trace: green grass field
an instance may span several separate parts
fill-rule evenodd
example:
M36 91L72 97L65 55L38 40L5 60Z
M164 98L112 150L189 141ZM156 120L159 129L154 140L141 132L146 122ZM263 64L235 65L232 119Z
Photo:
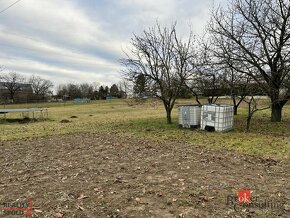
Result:
M80 105L76 105L71 102L61 103L30 104L14 105L5 106L8 108L49 107L49 118L44 121L36 120L38 121L21 122L22 115L17 113L7 115L5 120L1 114L0 125L1 140L10 140L49 136L63 134L74 134L88 132L120 134L152 139L153 140L171 140L182 141L215 148L220 148L222 147L235 150L246 153L281 159L288 159L290 155L290 104L285 106L283 112L283 121L280 123L271 123L269 120L270 114L270 110L261 111L256 113L253 119L250 132L245 133L246 117L246 104L239 109L239 115L235 117L234 124L234 130L223 133L182 129L178 128L177 113L177 107L175 107L172 113L173 119L173 124L167 125L165 121L165 113L162 103L156 105L149 101L140 105L129 105L126 100L112 100L110 101L92 101L91 103ZM178 100L178 104L191 102L189 100Z

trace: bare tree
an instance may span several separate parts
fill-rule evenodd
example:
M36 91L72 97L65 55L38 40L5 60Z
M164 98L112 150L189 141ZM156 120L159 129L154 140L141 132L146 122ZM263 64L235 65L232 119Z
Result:
M131 42L132 48L130 54L126 54L128 58L121 60L126 69L123 73L125 78L126 78L133 82L140 75L144 75L145 81L149 90L146 90L158 98L163 102L166 112L167 123L171 123L171 112L181 88L191 76L193 65L189 63L194 56L193 47L193 36L191 33L186 41L178 38L176 31L176 23L169 28L163 28L157 23L156 25L148 30L143 32L143 34L139 36L135 35L134 36Z
M221 60L214 55L214 48L205 35L199 42L198 51L198 57L196 63L196 68L193 74L192 78L188 84L187 82L189 88L192 92L195 97L196 97L196 101L200 104L198 93L206 97L209 104L215 104L221 95L226 95L225 76L225 66L219 62Z
M249 91L251 84L256 85L250 82L253 82L249 76L241 74L237 72L232 68L225 68L225 75L224 80L226 88L229 89L229 93L231 97L233 103L234 109L234 115L238 115L238 109L241 104L246 97L246 96L250 94Z
M67 94L71 99L80 98L82 97L82 93L80 89L80 85L75 83L69 83L66 85L68 93Z
M39 97L43 97L48 94L53 86L53 84L50 80L44 79L39 76L32 75L30 79L29 78L29 83L31 84L34 94Z
M126 98L132 93L131 89L132 89L131 85L128 80L123 79L118 83L119 89L123 92L123 96L121 97Z
M81 93L81 97L83 98L87 98L92 99L94 94L94 85L92 84L87 83L83 83L79 85L79 88Z
M222 46L222 48L226 47L228 51L234 51L232 43L224 37L219 37L219 43L215 46L215 41L210 38L206 44L202 47L205 47L203 53L207 53L208 58L206 58L203 65L210 65L214 72L209 74L212 78L212 84L208 83L209 87L213 87L213 90L217 90L222 89L220 93L216 93L217 97L213 100L215 100L220 96L217 94L230 95L234 106L234 115L237 115L238 108L245 98L249 92L249 83L253 81L250 76L241 73L235 70L232 66L233 64L231 60L220 56L219 49L215 48ZM214 77L218 77L217 79Z
M227 62L235 71L251 77L264 91L271 98L271 111L272 109L271 120L274 122L280 122L282 117L281 114L283 107L290 98L290 88L286 81L289 79L290 65L290 46L289 42L290 38L290 4L288 0L233 0L231 5L226 9L220 8L213 12L212 19L210 23L209 28L215 46L216 56Z
M220 96L223 95L222 89L222 85L220 77L217 72L212 71L207 73L202 74L198 81L200 81L199 84L200 84L199 88L203 94L205 96L209 98L207 99L209 104L215 104Z
M270 108L270 106L260 107L259 106L258 99L254 99L256 98L253 95L249 96L249 99L245 98L242 100L247 103L248 107L247 122L246 127L246 131L249 131L252 118L255 113L259 111L265 110Z
M65 98L63 97L68 95L68 88L66 84L60 84L59 86L58 84L57 91L57 97L60 98Z
M2 83L5 88L6 88L9 93L9 96L11 100L14 100L15 94L18 90L19 92L23 86L24 81L25 83L25 78L21 75L17 73L13 72L12 72L5 74L1 76Z

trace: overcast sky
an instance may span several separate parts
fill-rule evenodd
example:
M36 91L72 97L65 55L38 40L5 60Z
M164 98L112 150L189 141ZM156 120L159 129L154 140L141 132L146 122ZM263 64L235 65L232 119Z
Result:
M120 71L121 67L118 60L123 57L123 50L127 49L133 32L137 34L154 24L157 20L163 25L169 25L176 20L180 34L185 34L191 26L195 34L201 34L209 18L210 10L213 6L219 4L222 0L203 0L83 0L21 0L12 7L0 14L0 65L5 66L7 70L22 73L29 76L33 73L51 80L57 84L68 82L97 82L108 85L120 81ZM0 11L12 4L17 0L0 0Z

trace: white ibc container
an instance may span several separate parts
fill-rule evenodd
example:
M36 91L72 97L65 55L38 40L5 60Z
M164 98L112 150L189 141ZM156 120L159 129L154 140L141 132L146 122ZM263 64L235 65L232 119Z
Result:
M201 129L205 130L218 131L227 131L232 129L233 127L233 121L234 113L233 106L229 105L224 105L210 104L208 105L204 105L202 106L201 115Z
M178 109L179 113L179 126L185 128L196 128L200 126L201 110L201 106L199 105L180 105Z

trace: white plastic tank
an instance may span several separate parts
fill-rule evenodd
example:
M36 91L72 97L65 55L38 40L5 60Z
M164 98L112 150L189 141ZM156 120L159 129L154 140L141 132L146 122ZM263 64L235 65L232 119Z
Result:
M179 113L179 126L185 128L196 128L200 126L201 114L201 106L199 105L179 105L178 109Z
M233 127L233 123L234 113L233 106L229 105L228 105L208 104L210 105L204 105L202 106L201 115L201 129L211 131L227 131L232 129Z

